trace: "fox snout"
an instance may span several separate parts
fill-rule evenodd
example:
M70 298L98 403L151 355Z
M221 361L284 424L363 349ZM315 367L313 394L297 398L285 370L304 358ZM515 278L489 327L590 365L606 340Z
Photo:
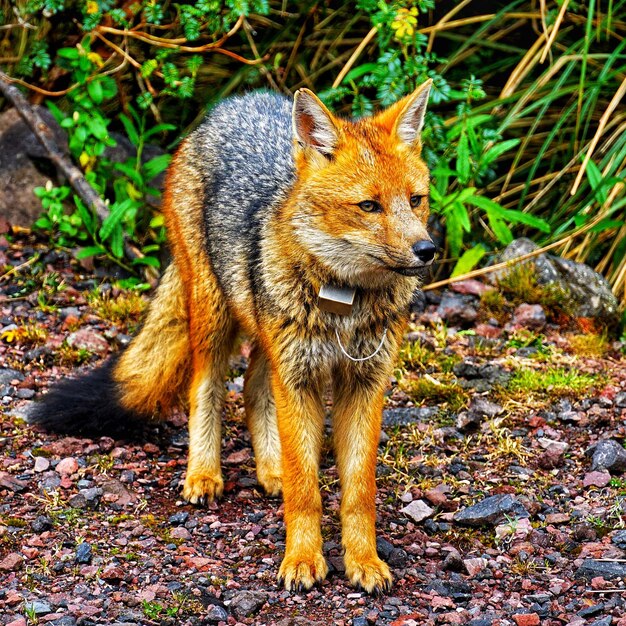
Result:
M434 258L436 251L436 246L429 240L419 240L412 245L412 250L416 257L425 265L431 264Z

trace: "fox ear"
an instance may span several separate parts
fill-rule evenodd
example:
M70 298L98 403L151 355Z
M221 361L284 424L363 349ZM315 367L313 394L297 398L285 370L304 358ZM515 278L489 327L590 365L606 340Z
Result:
M390 116L393 121L392 133L396 135L400 140L412 146L418 143L421 131L423 126L432 80L429 79L419 87L411 94L398 102L382 114L389 120Z
M292 114L293 130L295 138L301 145L312 147L326 156L331 155L337 146L339 135L338 129L334 117L314 93L307 89L299 89L295 94Z

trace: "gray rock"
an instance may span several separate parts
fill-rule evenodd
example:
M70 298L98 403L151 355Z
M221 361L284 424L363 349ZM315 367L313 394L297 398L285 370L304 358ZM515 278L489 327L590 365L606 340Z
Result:
M174 514L169 517L169 523L172 525L181 525L185 524L189 517L189 513L186 511L181 511Z
M240 591L232 599L229 607L234 616L239 619L251 616L257 613L266 601L267 600L268 594L264 592L254 591Z
M456 294L451 292L446 292L443 296L437 310L438 315L452 326L467 326L473 324L477 318L477 311L474 305L476 299L472 296Z
M78 307L69 306L71 307L66 307L60 308L58 312L62 320L64 320L69 317L73 317L80 318L82 313Z
M559 281L560 276L550 256L545 254L542 254L521 263L530 263L534 264L537 274L537 279L540 284L547 284ZM519 238L510 243L495 261L495 263L508 262L535 251L539 247L528 238ZM496 282L507 275L510 271L509 267L494 271L486 276L491 280Z
M454 521L461 524L472 526L491 525L495 525L507 518L529 518L530 514L518 500L509 494L502 494L488 497L480 502L459 511L454 516Z
M49 471L42 474L42 478L40 482L40 489L45 492L53 491L57 489L60 485L61 481L61 477L55 471Z
M73 616L67 615L48 623L51 625L49 626L76 626L77 620Z
M208 605L203 615L204 619L210 623L227 622L228 620L228 613L224 607L216 604Z
M16 396L19 399L25 399L29 400L33 398L35 395L35 391L32 389L27 388L18 389Z
M600 619L593 622L588 626L609 626L613 623L613 618L610 616L605 616Z
M90 564L92 557L92 548L90 544L86 542L78 544L76 551L75 559L76 563L85 564Z
M0 387L8 385L14 380L23 381L25 376L17 370L9 368L0 368Z
M626 392L621 392L617 394L616 395L614 401L615 405L620 408L626 408Z
M577 612L577 615L584 617L592 617L599 614L604 610L604 604L598 604L594 605L588 606Z
M383 538L378 537L376 541L376 546L378 555L383 559L386 560L388 559L395 548L390 542Z
M612 535L611 540L617 547L623 550L626 550L626 530L619 530Z
M575 573L575 577L580 578L585 578L590 579L599 576L609 579L626 577L626 562L602 561L591 559L585 559L581 565Z
M626 450L617 442L613 440L603 440L587 449L584 455L592 457L591 471L603 470L607 470L614 473L620 473L626 471Z
M453 373L462 380L457 381L461 387L473 389L478 393L488 392L495 385L505 385L512 375L504 369L504 367L496 363L479 363L471 357L467 357L461 362L456 364L453 368Z
M79 508L96 508L103 492L101 488L95 487L85 489L81 489L80 491L69 498L69 503L72 507Z
M387 562L391 567L398 568L406 568L409 562L409 558L407 553L404 549L400 548L394 548L388 558Z
M358 616L352 619L352 626L368 626L369 622L368 622L367 618L366 618L362 616Z
M547 254L541 254L521 263L533 265L536 271L537 282L542 285L555 285L568 294L569 299L574 307L574 316L579 317L598 318L609 324L617 323L619 319L619 304L608 283L604 278L587 265ZM521 238L514 241L505 249L496 262L510 261L535 250L539 247L527 238ZM498 281L512 270L508 267L492 272L488 277L493 281Z
M383 426L387 427L394 426L403 426L422 421L427 422L438 414L440 408L436 407L407 407L403 408L391 408L383 411Z
M53 610L51 606L48 602L42 601L34 601L30 602L24 602L24 611L28 613L33 613L37 615L45 615L51 613Z
M53 521L48 517L44 515L41 515L31 522L31 527L34 532L39 533L43 532L50 529L53 525Z
M444 571L448 571L459 572L465 573L465 565L459 551L453 548L448 551L448 553L444 559L441 566Z
M430 507L422 500L416 500L411 502L399 511L410 517L414 521L418 523L432 516L435 510Z
M481 396L475 396L472 400L470 405L467 411L463 411L457 416L456 427L461 430L467 430L473 427L479 426L485 419L492 419L504 411L503 407L487 400Z

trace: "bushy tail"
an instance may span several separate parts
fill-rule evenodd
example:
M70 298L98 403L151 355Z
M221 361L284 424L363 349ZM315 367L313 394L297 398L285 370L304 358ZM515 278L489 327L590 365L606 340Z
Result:
M140 420L158 417L174 404L187 388L190 356L187 310L183 285L175 265L171 264L164 274L140 331L123 353L83 376L62 382L51 390L30 412L29 422L57 432L81 434L111 434L129 429Z

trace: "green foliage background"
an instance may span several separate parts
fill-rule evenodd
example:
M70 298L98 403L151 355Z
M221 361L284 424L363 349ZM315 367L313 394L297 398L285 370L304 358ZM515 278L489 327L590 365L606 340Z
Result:
M624 179L626 160L626 38L626 0L578 2L568 1L459 2L359 0L355 3L218 0L173 3L168 0L0 0L0 67L23 85L33 102L45 103L68 133L71 156L109 204L110 214L103 223L65 186L38 189L44 211L37 225L60 246L81 246L80 256L105 255L121 265L159 265L159 252L165 237L152 180L167 166L169 157L141 158L147 143L160 143L170 153L213 103L231 93L262 87L290 93L303 86L313 89L340 114L363 115L394 102L429 77L435 81L423 141L433 174L432 207L446 233L441 275L461 274L482 263L518 235L526 234L542 245L563 240L558 251L597 268L623 297L626 280L626 197ZM111 163L103 156L113 130L126 136L138 153L124 163ZM129 259L125 240L141 252Z

